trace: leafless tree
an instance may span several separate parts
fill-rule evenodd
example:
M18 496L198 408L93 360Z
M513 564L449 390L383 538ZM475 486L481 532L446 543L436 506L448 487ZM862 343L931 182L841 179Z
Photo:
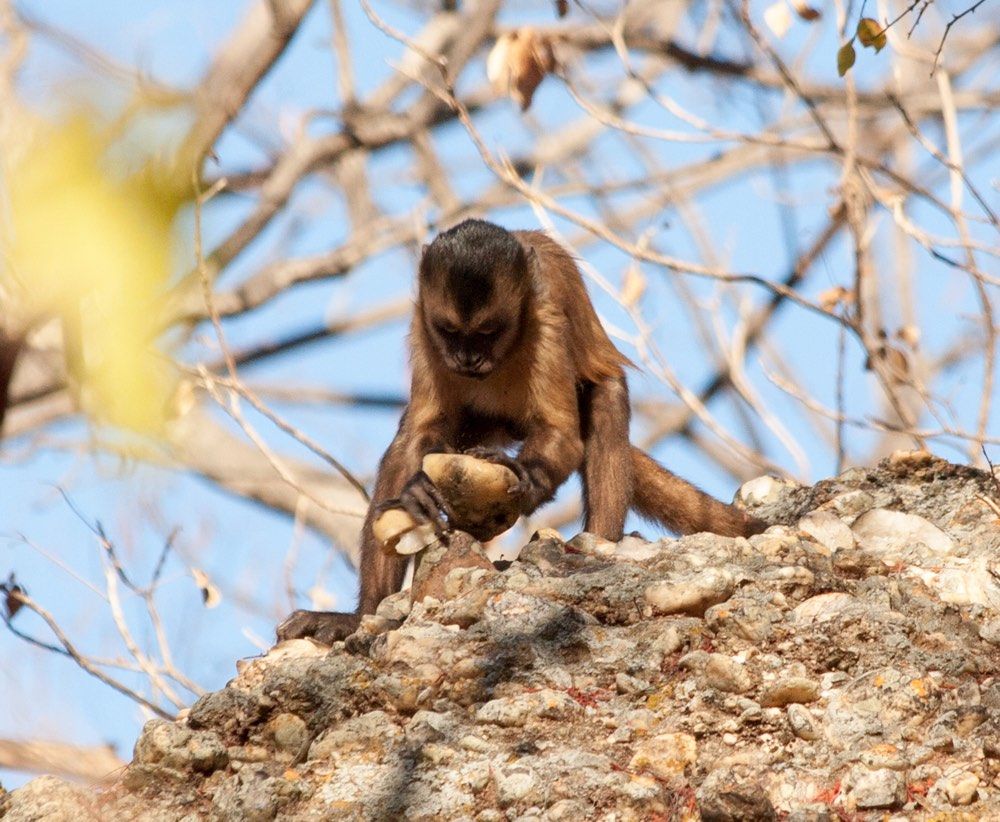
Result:
M406 401L400 392L361 394L319 378L312 383L258 377L267 365L320 347L332 363L372 330L393 329L401 344L413 266L422 242L467 215L545 227L580 256L608 327L642 371L633 384L640 439L651 449L684 450L732 481L771 471L808 479L906 447L924 447L974 462L1000 443L996 427L997 178L1000 28L991 4L945 7L944 0L885 0L872 9L888 47L861 53L845 77L837 76L837 53L867 12L839 1L816 8L780 0L766 10L733 0L572 3L558 20L559 6L496 1L359 0L364 15L340 0L253 0L192 89L170 87L6 1L0 3L0 27L8 45L0 64L4 108L27 105L18 75L32 44L47 42L75 56L84 71L131 94L123 124L179 108L190 118L169 162L192 179L191 216L198 229L188 267L158 305L166 352L182 379L185 399L173 412L167 442L149 442L140 458L196 475L323 534L337 550L352 558L374 463L351 464L350 434L321 443L298 412L339 406L360 418ZM26 330L0 319L0 416L8 455L68 445L49 436L57 424L80 414L59 341L43 321ZM293 37L308 21L328 31L334 74L313 80L324 89L325 107L261 113L252 97L289 50L308 47ZM378 276L386 297L372 307L308 320L275 311L308 293L332 301L340 288ZM125 648L156 691L151 709L172 712L197 686L179 692L168 649ZM329 225L329 243L317 252L293 254L299 234L319 219ZM221 209L239 216L224 235L203 249L200 229ZM227 155L226 136L254 145L261 161L245 167ZM373 43L393 55L380 83L367 83ZM578 508L570 497L538 515L546 524L570 522ZM128 574L98 532L112 586ZM116 440L96 431L80 448L115 450ZM152 586L124 585L132 597L152 597ZM74 639L57 635L56 649L74 655ZM45 616L46 606L23 595L17 602ZM107 670L79 651L80 663Z

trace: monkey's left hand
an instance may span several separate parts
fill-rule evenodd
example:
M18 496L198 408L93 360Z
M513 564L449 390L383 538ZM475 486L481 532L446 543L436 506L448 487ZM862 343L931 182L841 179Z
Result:
M534 484L527 469L514 458L510 457L502 448L490 446L475 446L464 451L465 454L505 467L512 471L518 479L517 483L508 489L508 495L520 497L526 497L533 488Z

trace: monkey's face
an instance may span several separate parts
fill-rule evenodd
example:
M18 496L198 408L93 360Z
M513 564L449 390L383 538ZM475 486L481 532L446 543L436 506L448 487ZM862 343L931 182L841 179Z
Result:
M513 352L519 339L531 288L530 260L526 251L512 234L498 226L478 220L467 220L439 236L425 248L420 262L418 306L426 335L445 367L464 378L485 379Z
M476 379L485 379L502 363L514 347L519 331L519 317L497 306L490 306L465 319L451 306L440 300L427 299L427 295L423 295L423 318L425 330L441 361L449 370L461 376Z

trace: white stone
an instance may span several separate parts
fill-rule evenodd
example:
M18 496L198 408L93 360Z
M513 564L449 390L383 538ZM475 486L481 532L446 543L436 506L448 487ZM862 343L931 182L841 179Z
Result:
M973 772L963 772L958 774L950 776L943 780L943 784L939 783L950 803L959 806L967 806L977 800L979 779Z
M829 592L812 597L799 604L792 612L795 622L805 624L828 621L851 607L855 603L855 598L848 594L840 592Z
M492 700L484 704L476 713L476 721L508 727L522 726L532 717L551 719L562 719L582 710L581 706L570 696L563 692L550 689L539 690L513 697L506 697Z
M615 559L630 561L642 561L657 558L661 553L664 546L663 542L648 542L637 537L627 536L617 544L614 555Z
M645 592L645 599L655 612L662 614L670 614L683 613L701 617L710 606L725 601L731 596L736 584L732 574L720 569L707 569L687 581L674 583L666 582L657 583L648 587Z
M938 557L953 554L955 547L954 541L944 532L932 523L920 516L886 509L874 509L862 515L854 522L852 529L859 544L863 549L878 554L884 558L896 556L907 549L923 545Z
M807 534L820 544L832 552L853 548L856 541L850 527L832 512L818 510L810 513L800 519L798 523L799 530Z
M749 505L763 505L778 502L787 491L798 487L798 483L788 480L784 480L765 475L745 482L739 489L736 496L737 500Z
M851 794L858 808L864 809L889 808L902 804L905 794L903 777L898 773L889 769L881 769L869 771L862 766L853 771Z

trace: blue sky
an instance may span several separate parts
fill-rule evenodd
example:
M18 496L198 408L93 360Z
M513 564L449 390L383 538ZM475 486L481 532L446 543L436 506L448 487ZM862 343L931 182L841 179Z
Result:
M296 537L290 521L220 492L201 479L80 449L88 437L85 422L72 421L50 428L42 448L13 441L0 458L0 577L13 570L35 599L50 606L91 654L114 653L120 644L109 633L106 604L65 570L100 584L100 553L93 535L56 489L63 488L87 521L101 522L136 578L146 579L168 534L178 527L177 554L206 571L223 592L223 606L207 611L196 586L173 557L168 561L161 600L178 665L206 688L218 688L235 673L235 660L257 652L251 637L271 638L274 624L292 605L284 595L283 559ZM137 66L162 83L183 88L196 83L217 45L239 20L248 4L242 0L149 4L48 0L20 4L34 17L57 24L124 65ZM791 263L782 232L788 230L800 249L823 223L839 171L834 165L820 160L792 168L782 181L766 170L700 196L698 202L722 263L778 279ZM25 645L0 631L0 658L19 661L0 668L0 735L67 739L89 744L111 741L126 759L143 717L134 704L79 672L70 662ZM326 4L319 3L276 70L262 83L240 121L216 146L225 169L253 167L267 158L255 141L260 133L274 139L306 109L336 110L338 100ZM244 375L255 383L323 386L340 391L406 392L404 320L273 360ZM343 281L309 284L226 326L233 346L287 333L328 316L343 316L409 292L414 261L397 251L371 260ZM312 178L298 187L288 209L228 271L223 282L230 284L278 255L315 253L334 247L345 235L345 208L326 183ZM396 412L318 406L278 408L361 475L368 476L395 428ZM54 112L82 98L114 110L123 91L36 36L21 79L26 98L40 110ZM709 371L706 357L669 276L648 267L647 317L657 328L657 341L683 383L696 389ZM786 360L817 398L832 406L837 329L804 312L785 310L773 326ZM514 155L542 133L580 115L556 80L545 82L527 119L507 105L478 121L489 143ZM917 308L927 350L942 346L955 327L937 320L974 311L969 284L926 258L919 260ZM706 84L676 71L669 86L676 100L721 126L751 131L775 115L784 102L776 95L763 100L749 93L705 99ZM307 532L301 538L293 584L301 594L318 581L348 607L355 580L320 538ZM399 46L373 30L354 3L345 3L361 93L387 77ZM749 374L778 418L793 432L811 460L808 480L831 474L833 459L792 401L761 378L757 358L750 358ZM676 471L723 498L731 498L736 482L682 442L671 441L657 453ZM373 180L383 182L378 204L391 213L408 213L421 193L401 180L407 164L403 151L389 150L372 167ZM850 251L841 239L820 260L804 289L810 296L849 280ZM479 192L487 179L474 165L466 136L455 126L434 136L449 158L471 167L455 184L465 193ZM207 246L222 238L247 210L245 198L212 203L204 221ZM846 393L864 409L871 385L859 347L848 345ZM961 412L978 397L977 368L956 372L943 386ZM614 283L621 282L628 260L613 248L592 247L585 258ZM608 140L598 168L609 177L638 168L620 140ZM836 36L825 26L820 50L804 66L832 84ZM697 248L686 231L668 229L663 234L662 251L697 260ZM165 146L184 129L182 114L163 118L141 138ZM669 144L670 164L711 156L717 145ZM618 305L594 292L604 319L632 335L636 330ZM645 372L632 376L633 395L671 399L664 386ZM420 18L404 5L378 5L390 23L412 31ZM632 113L635 120L663 128L682 128L657 107L645 104ZM499 211L495 217L511 227L537 225L530 208ZM856 68L861 86L882 77L871 54L863 53ZM781 47L792 55L814 35L800 24ZM739 415L729 403L711 406L721 422L737 431ZM128 613L142 643L150 640L149 625L133 606ZM790 455L771 440L767 451L778 464L795 472ZM711 283L689 281L693 295L703 301L718 297ZM852 453L864 454L871 435L852 431ZM509 22L534 16L522 2L504 12ZM463 84L483 81L481 59L463 75ZM274 445L300 457L305 453L270 430ZM786 226L779 220L778 200L796 203ZM23 783L24 775L0 773L5 787ZM724 327L737 316L730 306L716 312ZM944 231L943 222L918 210L926 225ZM987 180L1000 174L1000 160L987 164ZM657 218L672 227L679 218L668 210ZM311 128L330 128L332 120L319 117ZM748 298L760 303L766 294L747 289ZM290 247L286 239L293 224L299 228ZM25 617L23 628L37 628L37 622ZM921 156L931 176L939 171Z

